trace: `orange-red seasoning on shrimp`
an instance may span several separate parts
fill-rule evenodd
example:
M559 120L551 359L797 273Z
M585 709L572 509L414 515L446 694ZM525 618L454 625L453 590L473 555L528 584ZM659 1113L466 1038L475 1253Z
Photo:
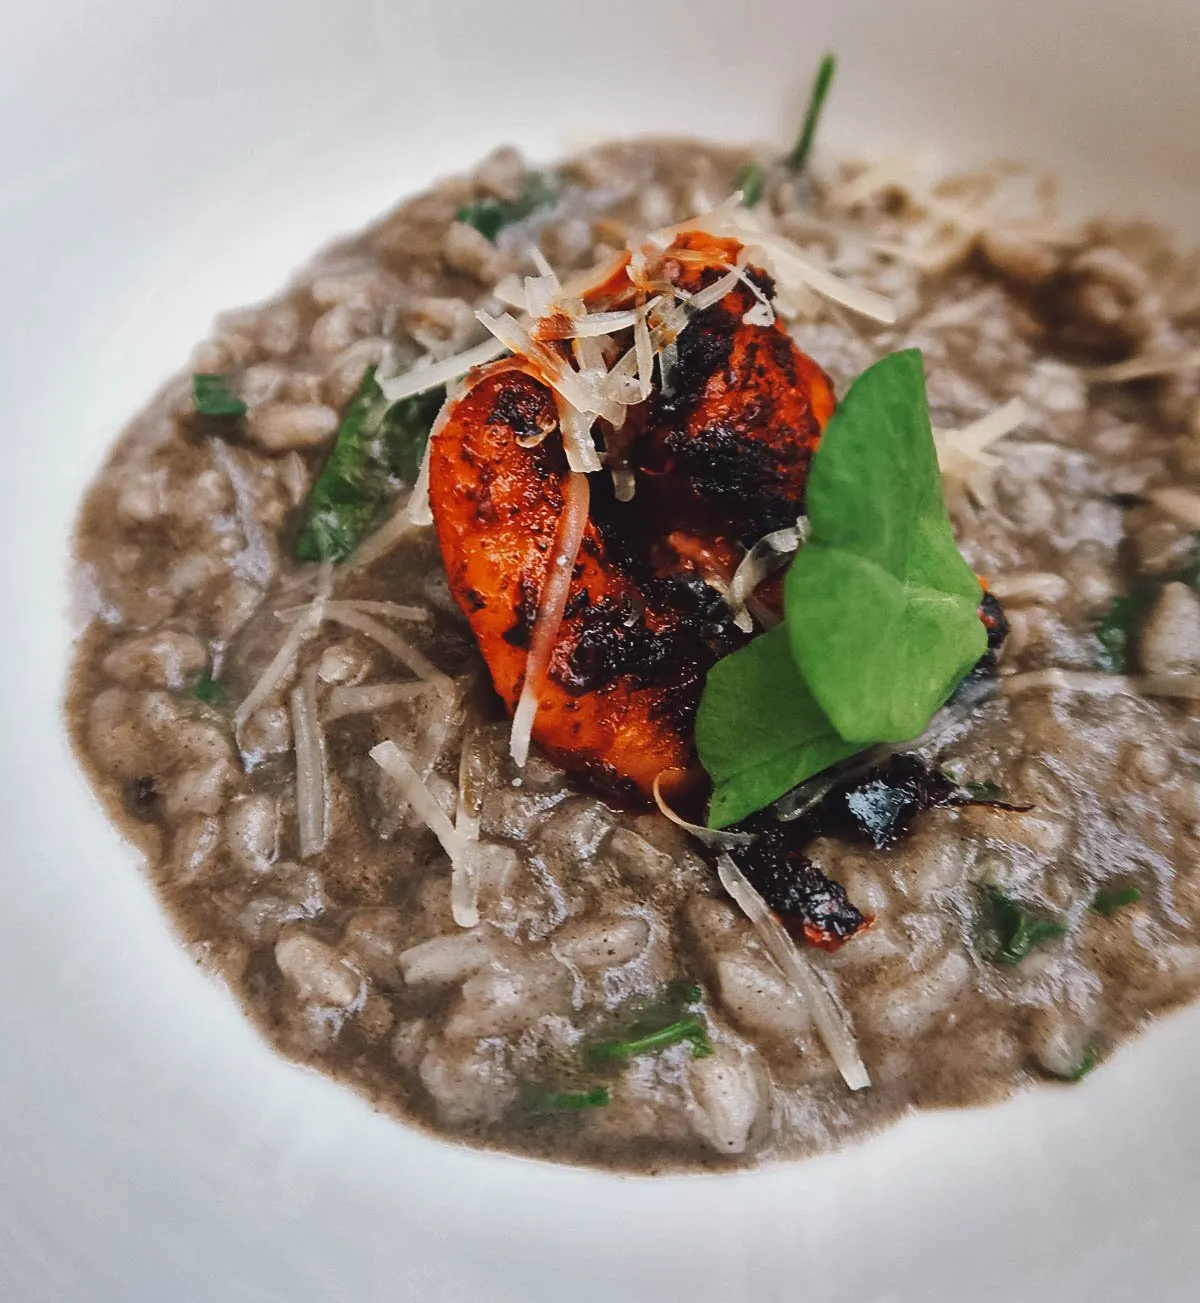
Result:
M607 472L590 476L590 504L557 629L537 697L531 736L555 761L619 798L648 800L656 774L693 765L693 717L708 666L743 640L704 574L709 563L727 571L761 535L793 523L802 510L807 468L835 401L829 380L779 324L747 324L742 318L773 292L769 277L748 267L755 289L741 281L716 304L694 315L675 341L677 359L666 384L628 412L621 430L597 423L613 461L618 451L637 484L632 502L618 502ZM470 376L430 447L430 501L452 592L471 625L497 691L511 713L517 708L558 540L570 474L560 438L545 433L557 424L556 396L534 368L518 360L495 363ZM665 280L690 296L726 273L742 250L736 242L686 230L655 261L656 286L642 283L626 255L582 296L589 312L644 306ZM543 345L569 357L569 342L546 340Z

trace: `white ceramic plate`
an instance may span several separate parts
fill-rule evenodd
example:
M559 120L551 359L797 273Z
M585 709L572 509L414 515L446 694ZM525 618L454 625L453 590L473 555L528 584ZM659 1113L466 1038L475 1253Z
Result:
M623 1180L457 1150L400 1128L328 1082L275 1059L176 947L148 889L74 770L57 721L66 652L66 540L79 493L119 426L184 359L215 311L270 292L317 245L507 137L547 155L577 135L671 128L721 136L786 137L818 51L833 46L844 62L824 141L873 148L934 144L951 156L1025 155L1064 169L1076 198L1195 224L1200 165L1200 9L1193 0L1060 0L767 2L462 0L438 5L398 0L42 0L35 6L0 0L0 285L0 398L3 589L0 916L0 1297L19 1303L239 1303L243 1300L495 1300L884 1301L1194 1300L1200 1273L1200 1121L1193 1105L1198 1013L1171 1018L1075 1090L1045 1089L998 1108L916 1118L843 1155L759 1174L656 1182Z

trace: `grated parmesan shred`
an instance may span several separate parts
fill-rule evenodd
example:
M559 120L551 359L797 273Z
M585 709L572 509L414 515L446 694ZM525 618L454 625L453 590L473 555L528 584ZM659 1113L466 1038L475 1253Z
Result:
M302 861L325 850L329 835L330 815L325 741L317 707L315 667L311 667L302 674L299 684L291 692L290 705L296 763L296 797L299 853Z
M572 473L568 477L564 492L564 503L531 637L530 649L526 662L523 686L514 714L510 737L510 753L520 769L527 761L534 723L551 656L564 613L573 572L588 521L590 491L586 474Z
M849 1016L842 1008L819 973L802 953L762 898L729 855L722 853L716 857L721 884L753 925L763 945L788 982L802 997L829 1053L849 1089L855 1091L870 1087L870 1078L858 1050Z
M254 713L278 690L287 685L295 671L297 658L300 648L315 635L323 622L332 585L332 564L327 562L322 564L318 574L316 593L312 602L304 607L269 664L235 712L234 721L235 736Z
M958 430L946 431L934 430L934 440L947 501L953 508L964 496L983 506L991 505L994 499L991 482L993 475L1002 463L1002 458L988 450L1027 421L1029 412L1021 398L1014 398L1000 408Z
M735 832L719 829L714 829L687 821L668 805L661 791L662 771L655 777L652 787L653 798L660 813L673 824L690 834L704 845L723 848L736 847L743 848L752 844L757 840L756 834L744 832Z
M457 690L455 682L450 676L439 670L419 651L396 633L366 613L337 604L327 611L327 618L372 640L389 652L396 660L405 665L419 678L435 686L443 697L449 701L455 697Z
M404 798L423 822L432 830L451 861L452 867L461 863L465 853L465 843L411 763L394 741L387 740L374 746L369 753L370 757L400 788Z

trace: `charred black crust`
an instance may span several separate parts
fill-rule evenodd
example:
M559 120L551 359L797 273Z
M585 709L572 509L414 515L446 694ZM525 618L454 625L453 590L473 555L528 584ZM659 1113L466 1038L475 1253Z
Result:
M674 633L655 633L648 628L643 617L626 601L619 602L604 599L589 604L574 621L569 631L570 651L556 677L563 687L575 694L598 691L622 677L638 688L655 685L670 677L678 654L678 640Z
M849 901L843 886L825 876L802 852L801 844L789 824L770 823L763 826L755 843L737 855L742 870L769 905L787 924L798 925L805 935L816 932L829 944L838 945L848 940L867 925L867 918Z
M985 628L987 636L987 648L984 654L961 682L955 692L955 698L969 697L978 690L982 682L995 676L1001 650L1010 630L1010 626L1000 602L989 592L985 592L979 607L979 617Z
M516 384L498 386L487 420L487 425L506 425L518 439L533 439L545 431L549 405L546 393L532 383Z
M804 854L809 844L821 835L868 843L876 850L884 850L908 832L920 810L960 803L962 790L948 777L913 755L899 754L835 786L814 807L799 818L783 824L765 810L738 825L739 830L757 833L757 842L744 850L733 852L739 864L773 910L789 923L825 938L825 944L838 945L866 926L866 918L849 900L841 885L825 877Z
M696 493L718 506L740 523L742 542L750 546L767 533L794 523L801 507L792 496L779 487L775 458L770 448L757 440L745 438L736 426L716 422L697 431L672 430L666 437L666 445L678 461L680 469Z
M677 341L677 363L670 376L670 394L660 394L653 402L650 416L653 423L685 416L704 395L710 376L729 368L739 319L720 303L696 315Z
M522 574L519 583L519 594L514 613L514 622L502 636L507 643L517 648L527 650L531 644L532 633L536 619L540 597L538 586L530 580L529 576Z
M468 587L463 594L471 613L477 612L485 608L487 604L486 598L475 589Z

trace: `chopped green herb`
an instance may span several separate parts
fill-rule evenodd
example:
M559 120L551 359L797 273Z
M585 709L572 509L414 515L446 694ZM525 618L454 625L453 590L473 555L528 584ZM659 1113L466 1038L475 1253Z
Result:
M761 165L754 161L748 161L739 171L736 181L736 186L742 193L742 204L749 209L756 206L762 198L765 186L765 174Z
M224 705L226 701L225 691L220 682L206 674L196 682L192 691L193 696L199 701L205 704L218 707Z
M594 1043L586 1049L587 1058L592 1064L610 1063L653 1052L684 1041L691 1041L694 1057L704 1057L712 1053L704 1024L697 1016L689 1015L655 1031L621 1040Z
M842 739L862 744L901 741L917 736L986 649L986 632L977 612L982 593L977 578L959 553L946 511L926 400L922 359L917 349L888 355L859 376L830 419L813 461L806 488L810 535L789 570L785 583L786 626L802 678Z
M1003 789L996 783L988 781L969 782L962 785L962 790L971 798L978 801L993 801L1002 800L1004 796Z
M1070 1083L1077 1083L1084 1079L1098 1063L1098 1054L1093 1046L1089 1046L1085 1049L1079 1065L1068 1073L1059 1076L1059 1080Z
M788 166L793 172L800 173L804 171L808 161L824 104L829 92L836 70L836 57L831 53L826 53L821 60L812 87L800 135L786 160Z
M1118 597L1113 600L1097 626L1096 633L1100 646L1097 657L1100 667L1108 673L1124 674L1129 666L1132 637L1137 625L1148 608L1151 598L1150 589L1144 589L1132 594Z
M994 934L994 942L987 957L997 964L1014 967L1027 957L1034 948L1065 935L1066 927L1056 921L1032 916L997 887L987 887L986 900L989 909L991 930Z
M215 418L240 418L246 414L248 405L231 391L227 376L211 374L193 374L192 381L194 406L198 414Z
M552 174L527 173L521 194L516 200L509 201L488 197L461 207L456 214L457 220L473 227L493 242L502 229L528 217L540 209L547 208L555 202L558 196L558 185Z
M1134 885L1122 888L1102 889L1095 894L1090 904L1091 910L1105 917L1111 917L1121 909L1140 902L1142 898L1142 891Z
M1168 583L1181 582L1200 592L1200 535L1195 535L1189 556L1175 569L1141 581L1128 593L1114 598L1096 626L1096 636L1100 645L1097 654L1097 664L1106 672L1120 674L1129 672L1133 662L1133 639L1141 623Z
M787 631L779 625L715 664L709 673L696 719L696 741L699 758L715 784L709 810L709 825L720 828L733 824L762 808L798 784L861 749L860 745L844 742L817 703L795 664Z
M611 1099L609 1086L602 1085L590 1089L553 1092L542 1090L532 1090L525 1096L524 1107L529 1113L569 1113L607 1106Z
M685 1041L691 1043L693 1056L699 1058L713 1053L704 1024L697 1010L702 994L699 987L671 982L657 999L649 1002L637 999L629 1001L619 1013L614 1033L604 1040L594 1041L585 1047L585 1059L593 1068L618 1063L641 1054L651 1053Z
M295 555L302 560L345 561L377 523L396 487L395 480L414 483L431 426L445 397L442 388L388 405L371 367L343 412L333 448L304 505L304 524L295 544Z

